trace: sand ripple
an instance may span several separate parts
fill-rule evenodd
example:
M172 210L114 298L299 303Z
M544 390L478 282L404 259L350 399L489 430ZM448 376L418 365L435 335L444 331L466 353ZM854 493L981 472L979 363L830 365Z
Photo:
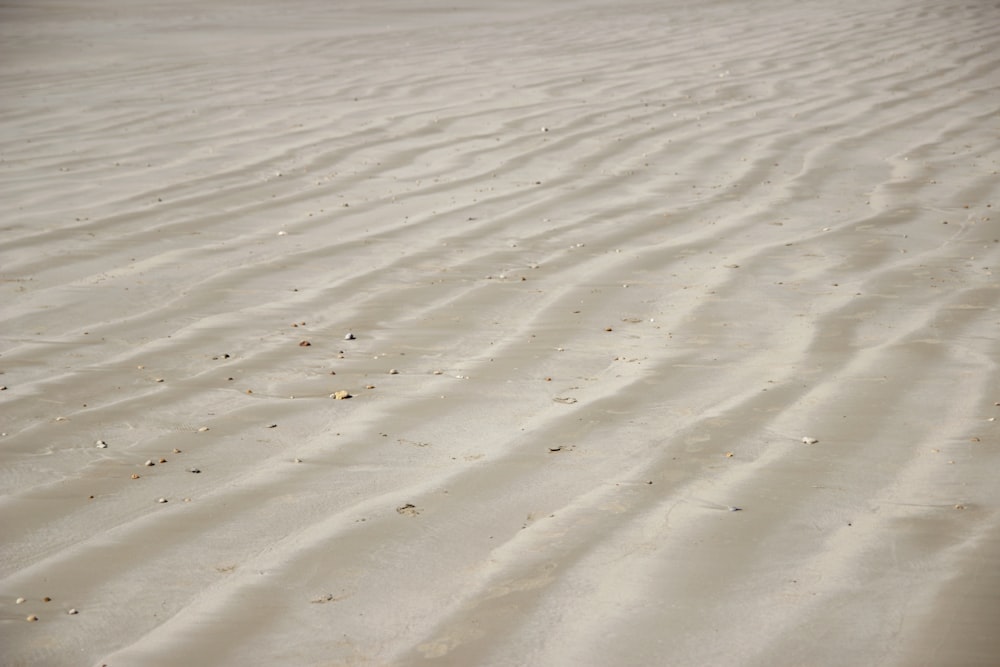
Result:
M68 9L56 15L36 6L0 7L0 186L6 210L0 242L0 492L0 636L7 664L585 665L990 664L1000 650L993 627L1000 598L1000 553L998 303L1000 124L1000 10L989 2L611 4L454 6L403 3L264 3Z

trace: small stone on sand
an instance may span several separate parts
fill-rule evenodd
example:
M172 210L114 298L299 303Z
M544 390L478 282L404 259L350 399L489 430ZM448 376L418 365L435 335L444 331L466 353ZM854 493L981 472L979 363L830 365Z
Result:
M819 442L819 440L813 437L812 437L807 436L802 438L802 442L805 444L815 444Z
M333 398L337 400L343 400L351 398L351 394L345 390L339 390L330 395L332 399Z

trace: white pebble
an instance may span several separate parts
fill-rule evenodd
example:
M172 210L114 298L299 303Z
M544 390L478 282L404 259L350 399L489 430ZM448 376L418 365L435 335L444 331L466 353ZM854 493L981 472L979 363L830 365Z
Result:
M73 608L72 608L67 611L67 614L72 615L76 615L79 613L77 609Z
M157 499L157 503L166 503L169 501L165 498L162 497Z
M285 236L287 235L287 231L282 230L277 233L278 236Z
M148 460L143 464L148 467L153 466L156 464L151 460Z
M345 340L355 340L356 338L354 334L349 332L350 333L345 334L344 339Z
M809 437L807 436L802 438L802 442L805 444L815 444L819 442L819 440L813 437Z
M15 602L17 603L15 604L22 604L27 601L26 600L26 599L22 597L18 597Z
M107 448L108 446L106 442L102 440L99 440L95 443L97 448Z
M206 432L210 430L210 428L206 426L201 426L203 427L198 428L198 432Z

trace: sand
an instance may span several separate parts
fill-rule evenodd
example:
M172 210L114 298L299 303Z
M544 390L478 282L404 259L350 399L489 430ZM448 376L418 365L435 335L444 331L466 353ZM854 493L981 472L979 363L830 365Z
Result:
M0 642L3 665L146 667L185 665L995 665L1000 655L1000 342L1000 5L982 0L619 2L296 2L39 3L0 4L0 432Z

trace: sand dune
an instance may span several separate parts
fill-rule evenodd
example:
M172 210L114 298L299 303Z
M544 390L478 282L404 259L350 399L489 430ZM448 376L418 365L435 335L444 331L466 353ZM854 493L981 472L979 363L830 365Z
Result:
M966 665L994 665L1000 652L1000 510L998 221L1000 153L1000 6L990 2L547 3L285 3L61 4L46 2L0 6L0 192L5 203L0 246L0 526L0 637L4 665Z

